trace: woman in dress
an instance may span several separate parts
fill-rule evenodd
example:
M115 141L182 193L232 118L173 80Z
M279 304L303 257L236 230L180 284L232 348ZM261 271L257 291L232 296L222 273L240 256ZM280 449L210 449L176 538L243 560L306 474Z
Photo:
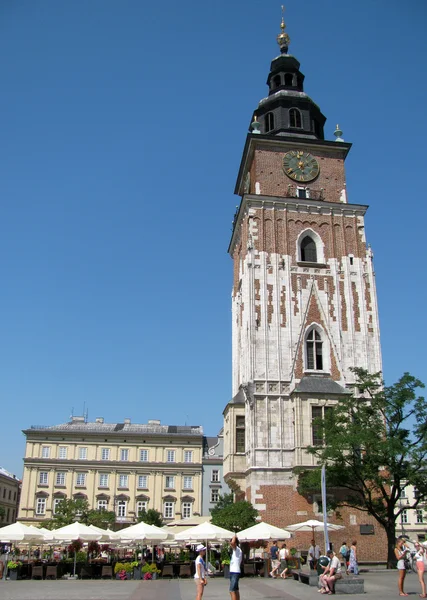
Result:
M353 539L350 549L349 567L348 569L350 573L351 571L354 575L358 575L359 573L357 554L357 541Z
M286 579L288 570L288 562L289 552L287 548L285 543L283 543L281 548L279 551L280 567L281 571L280 576L281 578Z
M421 598L427 598L426 589L426 585L424 580L425 562L426 553L424 547L417 542L413 545L415 546L416 554L413 556L416 561L417 571L422 593L420 595Z
M397 567L399 574L398 582L399 596L409 596L404 591L404 581L406 574L406 569L404 561L405 556L407 552L407 549L404 543L404 538L398 538L394 552L397 560Z

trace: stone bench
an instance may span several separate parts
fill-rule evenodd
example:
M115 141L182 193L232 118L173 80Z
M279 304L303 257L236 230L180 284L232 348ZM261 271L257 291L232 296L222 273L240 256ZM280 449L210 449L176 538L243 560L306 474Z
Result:
M356 576L348 576L338 580L335 583L335 592L343 594L364 594L364 579Z
M294 578L295 579L300 581L300 582L308 585L317 587L318 585L318 575L316 571L312 570L308 571L310 572L298 571L293 571L292 574Z

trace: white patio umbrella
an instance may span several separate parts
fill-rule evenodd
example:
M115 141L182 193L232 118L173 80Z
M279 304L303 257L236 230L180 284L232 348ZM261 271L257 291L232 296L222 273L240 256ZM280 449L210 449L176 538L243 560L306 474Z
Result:
M0 542L5 543L19 542L34 543L39 543L43 542L45 538L43 533L35 527L26 525L17 521L16 523L0 528Z
M103 535L95 531L82 523L77 521L58 529L50 531L55 541L67 542L74 541L79 539L83 541L99 541ZM74 552L74 577L76 572L76 552Z
M235 533L226 529L216 526L209 522L204 522L197 526L189 528L176 534L174 539L177 541L220 541L230 539L235 535Z
M242 541L271 540L281 540L288 539L292 536L288 531L268 524L269 523L260 522L255 525L241 531L237 535L239 540Z
M89 528L96 532L102 536L98 541L103 542L111 541L111 537L108 531L98 527L91 524L90 526L89 524Z
M144 522L141 522L121 530L117 533L121 542L141 542L145 543L150 542L163 541L167 539L169 535L167 531L153 525L150 525Z
M325 524L323 521L313 520L308 520L303 522L287 526L285 526L285 529L292 532L312 532L313 540L315 537L315 532L325 532ZM327 531L336 531L346 528L343 526L334 524L326 523Z

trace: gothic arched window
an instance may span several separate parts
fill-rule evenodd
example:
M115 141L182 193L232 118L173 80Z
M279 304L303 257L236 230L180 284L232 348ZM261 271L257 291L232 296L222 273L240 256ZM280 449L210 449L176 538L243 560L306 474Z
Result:
M292 127L297 128L301 128L302 126L302 121L301 114L299 110L295 108L291 108L289 111L289 126Z
M285 76L285 86L293 86L293 74L291 73L286 73Z
M323 370L322 340L320 333L316 329L312 329L308 334L306 340L306 368L310 370Z
M273 80L273 89L281 86L281 77L280 75L276 75Z
M268 132L274 129L274 115L271 111L270 113L267 113L265 117L265 131Z
M302 240L300 246L301 261L306 262L310 262L317 263L317 251L315 241L311 237L307 235Z

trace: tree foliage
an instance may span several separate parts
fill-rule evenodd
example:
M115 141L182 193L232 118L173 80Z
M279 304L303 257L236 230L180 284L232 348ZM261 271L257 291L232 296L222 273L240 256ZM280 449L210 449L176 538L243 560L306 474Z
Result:
M235 532L245 529L256 524L257 520L258 512L249 501L242 501L234 502L233 498L233 494L225 494L227 495L221 496L215 508L211 509L212 522L213 524Z
M6 511L4 507L2 506L0 506L0 522L2 522L6 514Z
M56 529L72 523L76 521L79 521L87 525L94 525L104 529L113 527L115 522L115 513L112 511L89 509L89 504L87 500L83 499L65 499L58 503L54 517L50 520L43 523L43 526L48 529Z
M154 509L150 509L146 510L144 509L139 512L138 518L138 522L142 522L159 527L163 527L163 521L162 516L160 512Z
M333 410L325 413L325 419L314 423L324 440L324 445L308 447L308 451L318 459L319 467L313 470L298 471L299 476L298 491L304 495L320 489L320 465L326 465L326 479L328 491L336 490L330 507L349 506L371 514L386 531L388 540L388 562L390 567L394 562L394 548L396 532L396 522L404 509L414 509L427 500L427 404L424 398L417 395L417 389L424 387L423 383L408 373L404 374L397 383L384 388L380 373L370 374L362 369L354 368L358 393L340 400ZM412 499L409 505L402 505L400 498L403 490L409 486L414 486L417 490L416 497Z

